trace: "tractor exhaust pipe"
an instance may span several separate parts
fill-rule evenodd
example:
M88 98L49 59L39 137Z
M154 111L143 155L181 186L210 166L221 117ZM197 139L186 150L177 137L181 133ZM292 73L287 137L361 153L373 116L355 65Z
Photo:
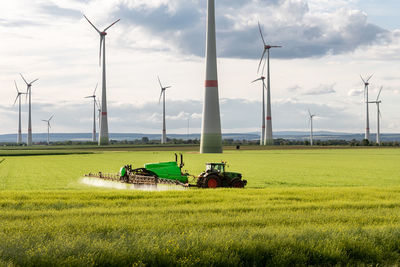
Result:
M178 156L175 152L175 162L178 163Z
M184 154L180 153L180 158L181 164L180 162L180 167L181 169L184 165L183 159L183 155Z

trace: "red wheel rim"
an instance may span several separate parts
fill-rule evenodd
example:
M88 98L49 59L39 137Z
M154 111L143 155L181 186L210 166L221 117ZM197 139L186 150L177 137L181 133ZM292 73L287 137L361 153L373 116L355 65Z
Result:
M207 184L208 186L208 188L217 188L218 184L216 179L212 178L210 179L209 179Z

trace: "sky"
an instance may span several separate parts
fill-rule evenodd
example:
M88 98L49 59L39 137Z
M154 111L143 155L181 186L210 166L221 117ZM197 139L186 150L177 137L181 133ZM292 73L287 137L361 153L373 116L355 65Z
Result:
M0 45L0 134L8 134L17 132L18 106L13 104L16 96L14 79L22 92L27 88L18 73L23 74L27 80L39 79L32 88L33 133L47 132L46 124L42 120L54 115L51 131L61 133L92 132L93 102L83 97L91 95L102 77L99 62L99 36L84 18L83 13L99 28L103 29L117 19L122 20L107 31L106 44L109 132L160 133L162 125L162 106L159 102L160 89L157 80L158 75L164 84L172 86L167 92L167 133L193 133L200 133L205 73L206 0L15 0L3 2L0 11L0 29L2 38ZM383 85L381 110L382 114L381 131L385 133L400 133L400 115L398 109L400 98L400 20L396 19L400 5L397 0L216 0L216 19L219 87L222 129L224 133L241 132L259 132L261 124L261 84L251 84L259 75L257 69L263 47L257 24L261 23L267 43L283 48L271 50L271 83L273 131L307 131L309 127L308 110L317 115L314 122L315 130L361 133L365 127L365 108L361 76L374 75L370 82L370 100L375 100L379 90ZM376 105L370 104L371 131L376 132ZM27 104L23 98L22 115L23 132L27 131Z

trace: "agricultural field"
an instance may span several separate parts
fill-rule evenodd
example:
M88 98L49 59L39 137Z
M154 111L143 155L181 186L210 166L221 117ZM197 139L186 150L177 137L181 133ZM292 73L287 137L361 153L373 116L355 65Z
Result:
M25 154L23 150L18 152L0 151L1 158L6 159L0 166L0 266L75 265L139 266L170 265L230 266L301 265L400 265L400 149L368 149L342 149L228 150L222 155L201 155L187 149L183 152L186 170L192 174L200 173L207 162L224 160L230 164L229 170L241 172L249 185L244 189L219 189L215 190L195 189L160 191L143 191L94 186L83 182L85 173L99 171L116 173L123 164L132 163L137 167L150 162L170 161L175 158L172 151L85 151L66 151L49 155Z

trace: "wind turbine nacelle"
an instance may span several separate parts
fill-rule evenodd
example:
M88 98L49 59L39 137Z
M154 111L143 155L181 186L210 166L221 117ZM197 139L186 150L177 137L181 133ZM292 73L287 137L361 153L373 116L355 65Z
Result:
M108 34L105 32L101 32L100 35L102 36L106 36Z

